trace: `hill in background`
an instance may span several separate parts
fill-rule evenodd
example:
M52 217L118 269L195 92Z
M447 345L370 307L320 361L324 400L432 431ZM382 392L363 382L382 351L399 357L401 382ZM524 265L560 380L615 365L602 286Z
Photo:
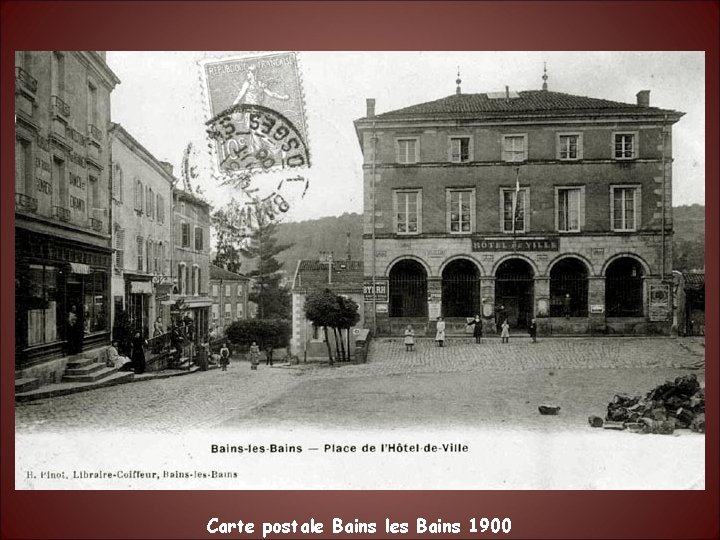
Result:
M319 258L321 251L333 251L335 260L346 259L348 252L347 233L350 233L349 244L350 257L354 260L362 260L362 215L355 213L346 213L340 216L333 216L298 222L280 223L278 227L278 244L290 243L295 245L277 256L278 261L283 263L283 269L288 279L292 279L298 260ZM696 204L688 206L678 206L673 209L674 227L674 270L687 270L704 268L705 219L705 206ZM255 260L245 260L241 272L246 273L255 268Z

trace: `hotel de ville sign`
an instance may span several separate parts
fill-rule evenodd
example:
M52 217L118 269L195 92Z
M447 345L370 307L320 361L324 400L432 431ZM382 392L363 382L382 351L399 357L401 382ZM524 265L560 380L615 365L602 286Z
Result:
M472 252L504 252L508 251L523 252L554 251L559 251L559 239L555 237L510 238L504 237L483 237L472 239Z

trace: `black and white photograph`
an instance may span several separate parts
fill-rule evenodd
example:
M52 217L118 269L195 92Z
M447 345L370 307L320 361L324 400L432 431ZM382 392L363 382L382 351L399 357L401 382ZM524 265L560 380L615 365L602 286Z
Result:
M506 490L704 490L705 482L705 58L704 52L500 51L47 51L15 51L15 485L17 490L253 490L257 489Z

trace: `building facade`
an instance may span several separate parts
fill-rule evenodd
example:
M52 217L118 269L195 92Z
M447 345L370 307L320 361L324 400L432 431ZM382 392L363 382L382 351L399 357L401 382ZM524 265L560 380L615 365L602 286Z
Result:
M110 334L111 218L110 150L108 137L111 92L120 81L107 65L103 51L26 51L15 53L16 136L15 140L16 306L16 368L18 375L51 380L64 369L62 357L108 343Z
M159 161L120 125L113 124L110 131L112 155L113 261L113 272L111 286L113 321L120 310L126 310L134 328L141 330L146 338L154 335L155 322L159 317L164 330L170 325L170 307L162 302L169 300L172 291L171 260L173 254L172 195L175 182L170 165Z
M197 340L206 340L209 334L210 307L212 303L209 293L209 274L210 205L196 195L176 188L173 193L174 209L174 244L172 268L174 285L172 298L166 304L171 306L171 314L172 318L187 317L193 319L194 335Z
M450 331L464 331L466 317L481 314L487 332L495 332L497 324L506 318L512 328L524 331L534 317L541 333L631 333L668 332L671 324L672 156L671 127L683 114L649 106L649 91L638 92L636 103L629 104L548 91L546 86L536 91L462 94L458 80L456 95L377 115L374 100L368 100L367 116L354 122L364 158L364 241L366 317L380 334L399 334L408 322L428 333L434 332L434 321L442 315Z
M248 302L248 296L251 280L247 277L210 264L210 295L212 303L210 325L216 336L223 336L227 327L233 322L250 318Z
M300 260L297 264L292 284L292 333L290 349L292 355L302 360L323 360L328 358L328 351L323 328L315 325L305 317L305 301L308 295L315 291L327 289L338 295L344 296L356 302L360 308L360 320L351 330L348 351L352 354L355 349L355 329L363 328L366 322L363 310L363 261L345 260ZM330 336L330 347L334 357L338 357L337 345L334 339ZM332 331L327 333L332 337Z

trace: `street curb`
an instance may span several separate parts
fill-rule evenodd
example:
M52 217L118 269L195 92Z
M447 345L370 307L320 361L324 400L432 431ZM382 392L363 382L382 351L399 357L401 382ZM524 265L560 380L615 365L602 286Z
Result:
M200 371L199 366L193 366L190 370L153 376L138 376L133 373L127 373L126 376L122 376L96 384L88 383L87 385L60 389L40 391L35 390L33 393L23 393L14 395L16 403L25 403L45 399L50 399L67 395L95 390L124 384L137 383L148 381L187 375Z

